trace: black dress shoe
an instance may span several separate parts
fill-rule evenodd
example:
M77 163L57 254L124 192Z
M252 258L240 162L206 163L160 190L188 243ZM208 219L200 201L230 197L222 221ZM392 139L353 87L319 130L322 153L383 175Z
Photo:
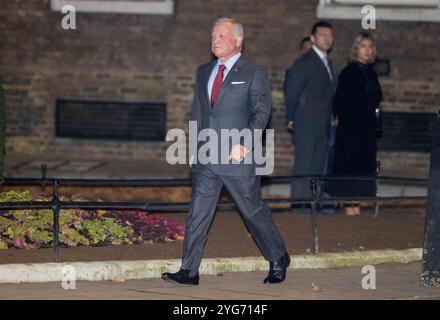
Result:
M288 253L286 252L278 261L274 262L270 262L270 269L267 277L265 278L264 283L279 283L284 281L286 277L286 273L287 269L290 264L290 257Z
M178 272L174 273L163 273L161 277L164 280L170 282L175 282L180 284L193 285L198 285L199 283L199 273L194 276L191 277L187 274L189 274L189 270L185 270L181 269Z

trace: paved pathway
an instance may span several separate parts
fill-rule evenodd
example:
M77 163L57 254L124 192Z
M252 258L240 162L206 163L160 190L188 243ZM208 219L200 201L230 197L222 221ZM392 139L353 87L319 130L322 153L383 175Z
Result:
M15 284L0 284L0 299L146 299L166 300L197 299L225 299L230 300L259 299L344 299L431 299L440 300L440 288L428 288L419 286L419 279L421 267L419 262L409 264L387 264L376 266L376 290L362 290L362 278L366 275L361 273L361 268L350 268L315 270L298 270L290 271L285 282L278 285L264 285L262 281L266 274L261 272L239 273L230 273L219 276L201 276L201 282L199 286L188 286L174 285L159 279L133 280L122 282L103 281L99 282L77 282L75 290L63 290L61 283ZM312 283L316 286L314 291L312 287Z

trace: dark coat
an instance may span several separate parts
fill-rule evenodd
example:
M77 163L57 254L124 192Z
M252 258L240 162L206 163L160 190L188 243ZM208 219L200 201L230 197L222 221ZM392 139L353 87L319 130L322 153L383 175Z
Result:
M376 168L376 155L377 151L376 138L376 119L375 110L379 105L382 99L382 94L377 75L371 66L358 63L351 63L342 70L339 77L338 87L334 100L333 108L335 116L340 120L336 132L336 138L333 171L333 175L374 175ZM375 190L374 183L344 183L340 182L337 186L332 188L332 194L344 196L349 195L357 195L374 196Z
M291 68L287 71L284 86L284 91L286 102L287 121L294 121L294 128L295 134L318 135L323 135L327 136L329 127L332 110L332 102L338 81L331 81L327 69L318 54L311 48L307 53L294 62ZM330 66L333 80L337 80L337 73L332 63Z

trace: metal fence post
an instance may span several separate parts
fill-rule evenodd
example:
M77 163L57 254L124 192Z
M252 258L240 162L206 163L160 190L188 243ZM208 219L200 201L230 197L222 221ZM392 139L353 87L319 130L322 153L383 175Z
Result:
M318 181L315 178L311 180L312 201L311 204L311 210L312 236L312 253L317 255L318 251L318 233L317 212L317 204L318 199L317 194Z
M46 181L47 168L46 164L43 164L41 167L41 172L42 176L41 181L42 192L45 193Z
M430 169L428 187L428 196L425 226L425 230L422 265L421 284L424 286L440 287L440 114L437 114L434 120L432 132L432 141L431 150Z
M54 181L54 186L52 203L53 217L53 248L54 260L55 262L59 262L58 242L59 242L59 218L60 210L59 189L59 183L58 181Z

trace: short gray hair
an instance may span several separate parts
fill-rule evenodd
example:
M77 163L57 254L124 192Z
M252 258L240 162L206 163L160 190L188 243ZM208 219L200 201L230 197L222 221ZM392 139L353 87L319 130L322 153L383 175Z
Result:
M359 46L362 41L367 40L371 41L373 45L373 54L372 61L367 61L370 63L374 62L376 58L377 53L376 48L375 41L373 37L370 33L363 31L362 32L358 34L358 35L353 42L348 57L348 62L350 63L357 62L358 60L358 56Z
M224 17L223 17L216 20L213 25L214 26L221 23L228 23L232 24L233 29L233 33L235 37L243 37L244 39L244 30L243 25L239 22L232 18Z

